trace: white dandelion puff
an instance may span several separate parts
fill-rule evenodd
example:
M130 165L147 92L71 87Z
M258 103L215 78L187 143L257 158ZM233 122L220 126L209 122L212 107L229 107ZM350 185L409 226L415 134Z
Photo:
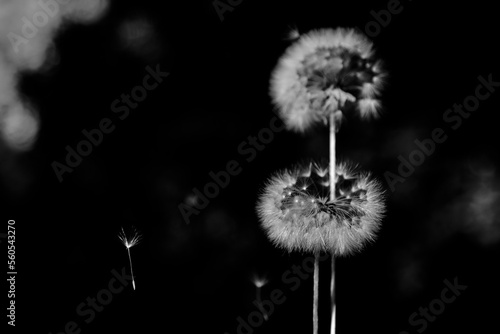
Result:
M272 75L270 89L270 94L282 118L289 129L302 132L317 122L327 123L329 114L339 112L344 113L354 109L353 106L359 103L359 100L367 97L374 98L378 95L383 85L384 72L380 61L373 59L372 43L362 34L352 29L339 28L315 30L301 35L296 42L289 47L278 63ZM334 120L338 121L342 118L336 115Z
M331 201L329 184L324 181L329 179L329 174L324 171L328 168L316 166L310 176L304 177L302 172L310 166L299 167L276 174L268 183L257 205L257 211L263 227L271 241L277 245L290 251L301 251L314 253L327 252L337 255L344 255L353 253L362 249L366 243L375 239L385 207L383 201L383 192L379 182L371 178L370 174L356 172L353 167L346 164L340 164L336 166L335 184L336 197ZM305 182L312 184L305 191L300 185Z
M122 243L127 249L129 260L131 271L133 289L135 290L136 288L135 283L135 279L133 273L133 269L130 251L130 249L140 243L141 239L142 239L142 235L135 230L135 228L133 228L133 232L131 236L129 237L128 238L122 226L120 233L119 231L118 237L121 241Z

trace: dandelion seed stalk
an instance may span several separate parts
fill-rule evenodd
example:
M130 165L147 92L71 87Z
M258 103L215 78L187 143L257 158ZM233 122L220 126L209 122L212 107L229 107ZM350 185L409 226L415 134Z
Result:
M258 306L264 317L265 321L267 321L269 317L267 313L262 304L261 295L261 288L260 286L256 286L256 298Z
M331 284L330 288L331 294L331 313L332 311L331 318L331 334L335 334L336 330L336 311L335 290L335 257L332 253L331 266Z
M335 199L335 187L336 179L335 181L336 151L336 141L335 112L331 112L329 116L329 126L330 134L329 132L330 145L329 149L330 157L329 165L330 187L330 200L332 203ZM331 334L335 334L336 329L336 315L335 292L335 257L333 253L331 256L331 282L330 286L331 300Z
M319 294L319 253L315 253L314 266L314 271L313 278L314 282L313 295L313 334L318 334L318 316Z
M129 260L130 265L131 269L132 283L134 291L136 289L134 276L133 272L133 268L132 263L130 252L130 248L127 247L128 254Z

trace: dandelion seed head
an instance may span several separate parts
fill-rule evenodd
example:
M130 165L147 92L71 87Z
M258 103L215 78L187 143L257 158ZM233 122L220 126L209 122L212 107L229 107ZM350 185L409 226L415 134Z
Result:
M299 31L297 27L290 27L290 28L287 34L286 39L290 41L294 41L300 38L300 34Z
M264 277L260 277L256 275L254 275L252 279L252 283L258 288L260 288L264 286L268 283L268 280Z
M336 180L336 195L334 201L330 200L330 185L323 180L329 177L328 173L322 173L326 167L322 166L313 168L310 176L306 177L310 186L305 189L296 185L302 180L303 167L299 166L295 168L277 173L268 182L263 193L260 197L257 206L257 212L263 227L271 241L276 245L289 251L320 252L330 252L336 255L344 255L353 253L362 249L366 243L375 239L385 208L383 200L383 192L379 182L375 180L367 173L357 172L353 166L343 163L337 165ZM296 183L290 186L288 180L297 179Z
M361 94L359 94L363 97L371 98L377 95L378 95L377 87L374 83L370 82L365 82L361 87Z
M298 40L288 48L278 63L271 76L270 94L284 122L289 129L299 132L304 132L314 124L320 122L326 123L327 116L333 112L341 111L340 115L336 115L336 121L340 121L342 114L352 110L356 110L355 106L360 99L369 97L373 99L379 94L383 84L383 69L380 61L373 59L372 43L362 34L352 29L339 28L315 30L300 36ZM360 111L367 109L356 108Z
M121 231L118 236L124 246L129 249L137 245L141 241L142 237L142 235L135 230L135 227L131 236L127 237L127 236L122 226Z
M377 118L379 114L380 107L380 103L379 100L371 98L367 97L369 98L364 98L359 100L358 103L358 107L360 114L362 118Z

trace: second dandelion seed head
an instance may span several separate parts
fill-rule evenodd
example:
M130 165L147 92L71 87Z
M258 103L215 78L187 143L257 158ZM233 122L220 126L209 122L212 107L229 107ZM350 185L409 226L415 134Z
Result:
M336 255L345 255L359 250L369 241L374 239L378 230L384 210L381 186L366 173L358 173L346 164L337 165L335 178L336 192L335 199L330 201L330 186L329 175L326 167L310 164L276 174L268 183L258 203L257 210L263 227L272 241L276 244L290 251L296 250L315 253L323 251L332 253Z

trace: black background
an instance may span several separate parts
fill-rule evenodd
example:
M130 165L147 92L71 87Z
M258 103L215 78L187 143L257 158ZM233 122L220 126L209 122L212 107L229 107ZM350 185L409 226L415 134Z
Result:
M363 27L373 19L369 12L387 8L387 1L244 1L220 20L210 1L114 1L102 21L88 26L74 25L64 30L55 40L61 63L44 73L25 73L20 88L40 112L41 130L33 150L23 154L3 152L2 164L14 166L2 170L2 196L5 218L17 220L17 330L30 329L42 333L61 333L68 321L77 321L83 333L237 333L237 319L254 311L255 288L251 281L253 274L265 275L270 280L261 293L266 300L273 289L283 289L286 300L255 333L295 333L312 331L312 279L304 280L296 292L282 281L282 275L295 264L299 266L308 254L290 254L273 246L260 228L254 206L264 183L273 172L303 160L328 157L327 128L319 127L304 136L283 130L249 163L238 151L238 146L270 123L274 115L268 92L270 73L290 42L285 39L291 25L303 32L322 27ZM382 180L387 190L387 211L378 240L359 254L337 260L338 333L384 333L415 332L407 317L440 296L445 279L469 286L426 330L426 334L472 330L483 333L498 323L498 247L500 240L500 183L498 165L498 90L455 131L442 120L445 111L474 93L480 75L500 81L498 66L498 15L493 5L478 1L441 3L417 0L401 2L403 9L373 40L379 56L384 60L390 75L382 97L384 109L381 119L369 122L348 118L338 133L337 158L355 162ZM78 305L108 286L112 269L128 268L127 252L116 236L121 226L135 225L143 234L143 243L131 249L138 290L127 287L88 324L75 312ZM201 189L210 180L209 172L223 170L230 159L241 163L242 172L187 225L177 208L195 188ZM117 128L60 184L50 164L54 161L64 162L66 144L74 147L83 138L81 130L95 128L105 116L112 119ZM448 139L392 193L383 176L386 171L397 173L399 154L406 158L416 147L413 140L429 138L433 128L443 128ZM112 101L142 82L146 66L157 66L171 75L121 122L109 108ZM155 29L148 48L125 47L118 37L118 28L126 19L147 18ZM329 332L328 301L329 267L325 262L320 271L320 333Z

